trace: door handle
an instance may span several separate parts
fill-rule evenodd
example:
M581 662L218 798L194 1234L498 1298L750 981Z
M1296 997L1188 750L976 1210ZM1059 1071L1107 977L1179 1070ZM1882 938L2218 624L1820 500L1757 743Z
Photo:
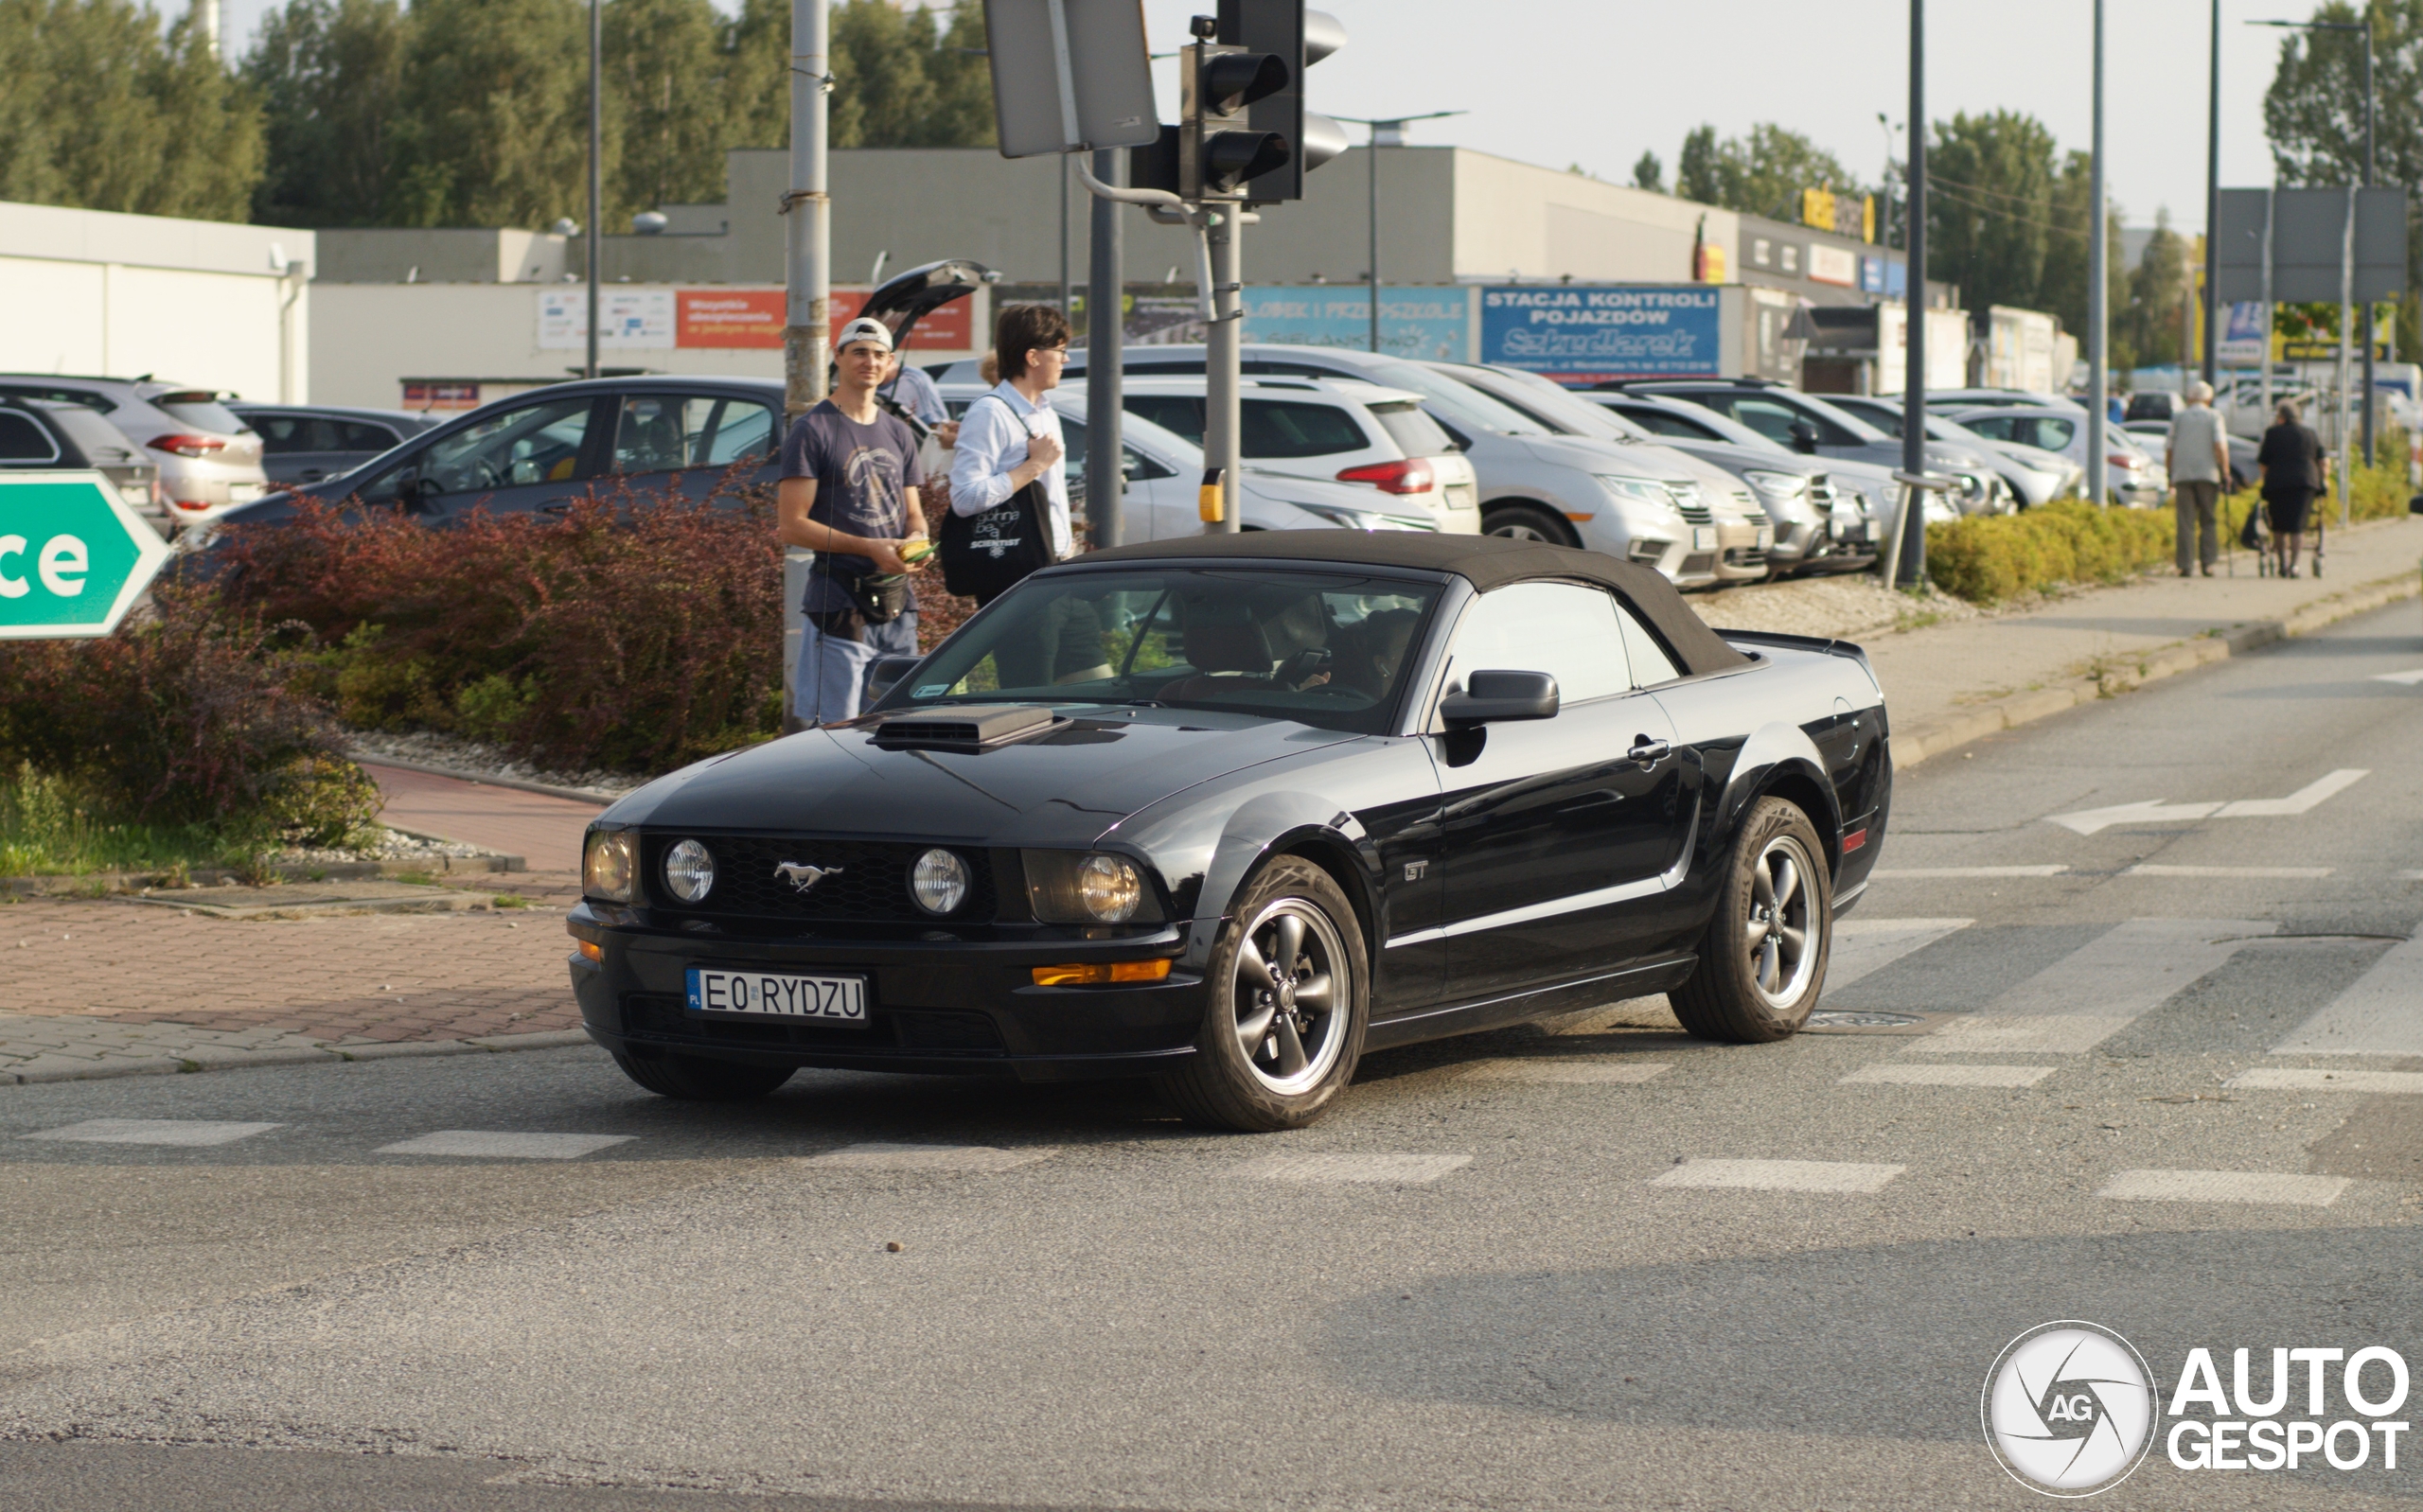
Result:
M1671 748L1669 742L1654 739L1644 734L1636 736L1635 743L1627 753L1629 759L1641 764L1644 767L1651 766L1670 754Z

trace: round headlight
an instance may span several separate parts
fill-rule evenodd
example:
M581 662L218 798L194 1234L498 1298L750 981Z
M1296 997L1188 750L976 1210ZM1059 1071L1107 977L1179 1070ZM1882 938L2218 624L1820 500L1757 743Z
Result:
M1142 877L1134 863L1123 857L1103 853L1088 854L1077 869L1077 891L1088 913L1099 922L1109 923L1123 923L1135 914L1142 896Z
M969 887L969 871L964 860L954 853L941 849L930 849L921 854L911 870L911 890L917 905L928 913L945 915L957 909L965 899Z
M695 904L703 899L713 888L716 876L714 859L706 848L695 839L685 839L674 846L666 855L663 868L666 885L673 895L681 902Z

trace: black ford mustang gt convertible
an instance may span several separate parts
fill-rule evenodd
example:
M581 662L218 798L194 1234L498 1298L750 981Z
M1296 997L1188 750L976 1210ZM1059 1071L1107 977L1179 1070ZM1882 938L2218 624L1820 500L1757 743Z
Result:
M1030 1080L1148 1075L1191 1120L1252 1131L1312 1120L1350 1081L1361 1053L1663 991L1693 1035L1772 1042L1799 1029L1821 993L1834 920L1863 890L1886 824L1891 772L1883 696L1860 651L1842 642L1707 629L1662 577L1598 554L1491 537L1275 532L1107 549L1035 574L921 659L878 663L887 690L862 717L693 765L615 802L588 834L571 972L588 1029L640 1085L675 1098L760 1097L802 1066L1012 1074Z

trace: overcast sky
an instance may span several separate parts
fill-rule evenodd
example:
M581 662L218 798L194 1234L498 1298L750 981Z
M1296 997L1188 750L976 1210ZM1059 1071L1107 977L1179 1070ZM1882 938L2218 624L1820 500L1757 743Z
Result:
M1881 174L1886 141L1876 114L1907 120L1907 0L1331 0L1351 44L1311 75L1314 108L1364 116L1464 108L1469 115L1418 126L1413 141L1459 145L1623 182L1645 147L1665 161L1670 184L1683 133L1705 120L1728 136L1771 120L1807 133L1871 183ZM2107 129L2112 193L2131 224L2149 223L2158 205L2188 231L2202 225L2209 0L2131 0L2107 6ZM1928 116L2016 109L2043 119L2063 148L2086 148L2091 134L2091 0L1936 0L1929 16ZM2283 33L2241 24L2249 18L2310 15L2309 0L2223 0L2222 184L2233 187L2271 183L2260 109ZM1189 15L1213 9L1212 0L1144 0L1155 49L1182 44ZM224 0L231 47L249 38L269 0ZM1162 117L1176 116L1175 63L1158 67Z

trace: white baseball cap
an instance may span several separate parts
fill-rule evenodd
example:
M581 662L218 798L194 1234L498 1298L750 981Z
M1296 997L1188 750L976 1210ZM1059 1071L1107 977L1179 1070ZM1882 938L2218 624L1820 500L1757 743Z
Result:
M888 352L893 348L893 338L890 328L875 319L862 317L852 320L844 326L835 343L834 349L837 355L858 342L874 342Z

